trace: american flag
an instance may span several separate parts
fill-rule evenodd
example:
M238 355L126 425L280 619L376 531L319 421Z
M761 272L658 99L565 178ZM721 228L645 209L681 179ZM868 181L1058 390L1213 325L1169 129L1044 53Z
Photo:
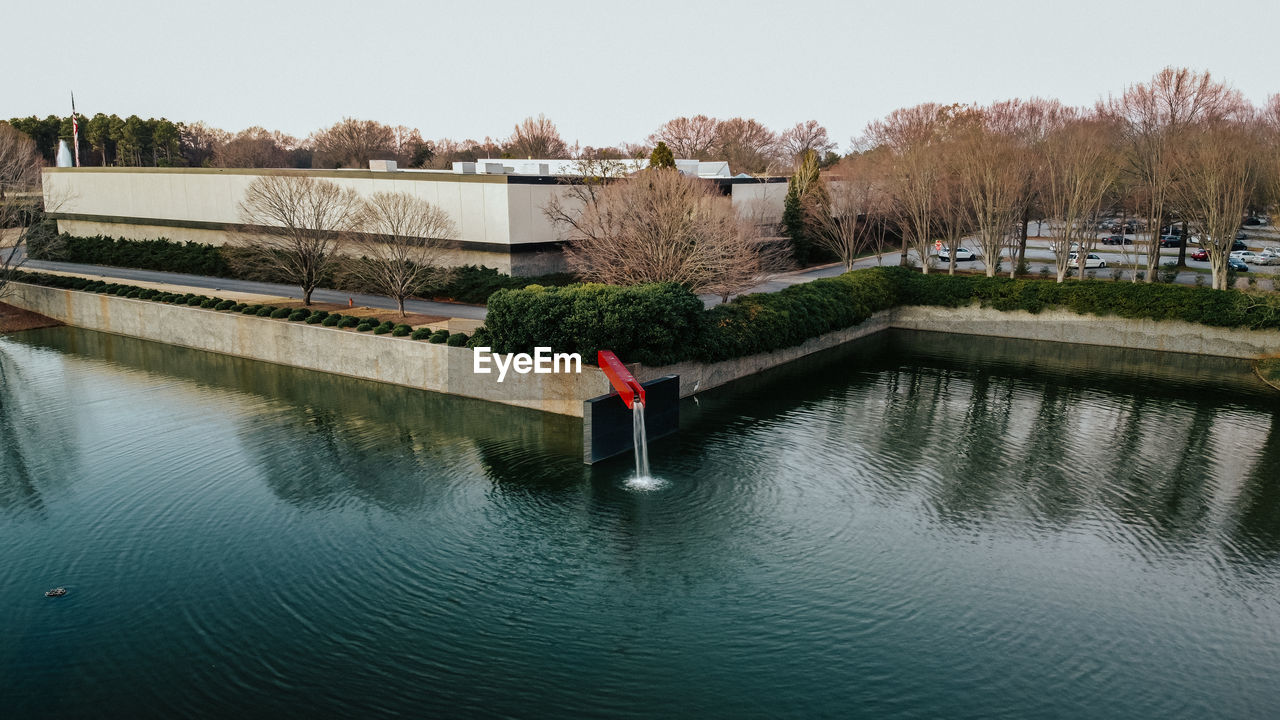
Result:
M74 162L76 167L80 167L79 149L78 134L79 130L78 125L78 119L75 108L74 99L74 94L72 91L71 96L72 112L73 134Z

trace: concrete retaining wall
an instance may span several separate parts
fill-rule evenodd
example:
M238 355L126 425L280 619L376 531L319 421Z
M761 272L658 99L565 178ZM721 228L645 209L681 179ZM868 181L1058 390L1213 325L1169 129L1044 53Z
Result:
M895 328L1127 348L1248 359L1280 353L1280 331L1266 330L1256 331L1215 327L1178 321L1138 320L1107 316L1082 315L1066 310L1049 310L1034 314L1023 311L1003 311L975 306L956 308L909 306L888 311L890 325Z
M496 376L473 373L473 351L399 338L104 295L14 283L15 292L8 303L75 326L252 359L581 417L584 400L609 392L609 384L601 370L584 364L581 374L508 374L503 383ZM1217 328L1183 322L1138 320L1077 314L1060 310L1032 314L1022 311L1004 312L982 307L949 308L911 306L878 313L860 325L811 339L796 347L715 363L686 362L659 367L628 366L642 382L673 374L680 376L680 394L686 397L891 328L1117 347L1247 359L1280 354L1280 332Z
M472 350L384 335L380 336L301 323L69 290L15 283L6 302L78 327L274 363L536 409L581 418L583 400L608 392L609 383L601 371L584 363L581 374L517 374L511 371L500 384L496 374L474 374Z

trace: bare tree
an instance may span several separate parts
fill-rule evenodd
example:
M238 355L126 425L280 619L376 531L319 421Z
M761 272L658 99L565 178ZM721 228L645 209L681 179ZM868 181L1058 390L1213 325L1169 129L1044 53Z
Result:
M355 249L362 255L361 259L352 263L350 272L379 292L395 299L402 316L406 315L405 300L413 295L429 280L440 273L439 261L444 243L457 237L456 225L445 211L423 200L402 192L378 192L369 197L364 204L359 225L361 232L356 236Z
M310 305L313 292L361 219L363 203L353 190L343 188L333 182L297 174L279 174L259 177L250 183L239 205L242 225L234 235L236 242L246 250L243 262L250 267L268 267L289 278L302 289L304 305Z
M888 154L886 177L887 189L896 207L895 213L903 241L903 264L907 262L909 248L916 253L925 274L930 270L932 240L939 221L939 198L944 174L938 147L942 141L942 127L949 119L951 108L929 103L893 111L885 119L871 123L867 128L863 144L873 148L884 148Z
M1009 243L1015 219L1020 219L1027 186L1026 176L1029 170L1028 155L1024 146L995 121L998 115L986 109L968 108L958 114L953 124L955 172L964 199L975 229L988 277L995 276L999 259Z
M28 136L5 122L0 122L0 299L8 294L10 282L25 260L23 247L31 221L39 215L40 199L38 194L42 159L35 142Z
M882 212L888 200L878 164L878 154L868 153L848 157L841 161L832 174L824 178L824 202L809 202L805 204L805 220L816 243L836 255L848 270L852 270L855 259L872 244L875 216Z
M677 159L710 159L710 155L717 142L717 129L720 123L717 119L703 115L698 115L691 117L679 117L666 122L648 138L648 143L651 147L659 142L665 142Z
M1259 128L1252 119L1216 119L1183 128L1176 139L1170 157L1174 170L1175 181L1170 183L1170 199L1202 232L1202 246L1208 251L1214 289L1226 289L1226 261L1242 218L1263 174L1263 164Z
M514 132L507 144L506 150L512 157L556 159L571 157L567 146L561 137L555 124L542 113L535 117L528 117L515 126Z
M1160 255L1159 235L1166 216L1175 178L1172 156L1174 139L1180 137L1182 129L1188 126L1225 117L1243 105L1242 95L1204 73L1170 67L1161 71L1149 82L1129 86L1119 98L1111 98L1099 104L1099 111L1120 121L1123 128L1124 168L1131 185L1142 199L1140 212L1148 233L1142 245L1145 252L1146 280L1153 282Z
M280 134L271 132L259 126L254 126L241 131L229 140L214 149L212 163L215 167L230 168L278 168L287 166L286 148L281 142Z
M566 249L569 265L587 280L616 284L632 284L648 282L676 282L698 292L709 291L725 297L753 285L762 272L769 272L767 248L752 239L758 236L734 211L730 201L708 183L670 170L645 170L625 180L611 181L606 179L578 192L570 203L553 200L546 209L547 217L565 229L570 243Z
M1058 126L1049 129L1040 156L1040 192L1045 209L1054 222L1050 227L1050 249L1054 253L1057 282L1063 282L1070 267L1070 254L1077 253L1081 270L1096 238L1092 225L1100 211L1103 200L1114 184L1119 171L1116 143L1117 129L1114 123L1072 110L1064 114Z
M754 119L744 118L734 118L720 122L716 128L715 143L713 150L719 160L727 161L732 171L756 174L765 172L779 158L779 140L776 134Z
M785 161L789 162L801 157L807 150L812 150L821 158L827 153L833 151L837 145L829 139L827 130L815 120L810 120L805 122L797 124L782 134L780 138L780 145Z
M198 167L211 163L219 147L229 141L232 137L226 131L208 126L202 122L182 124L180 131L180 144L184 160L189 166ZM97 143L102 149L104 167L106 164L105 139L98 139ZM102 129L102 137L106 138L106 129Z
M374 121L344 118L333 126L316 132L308 139L314 148L314 164L318 167L328 167L367 168L369 161L374 159L389 160L397 159L398 150L396 129Z

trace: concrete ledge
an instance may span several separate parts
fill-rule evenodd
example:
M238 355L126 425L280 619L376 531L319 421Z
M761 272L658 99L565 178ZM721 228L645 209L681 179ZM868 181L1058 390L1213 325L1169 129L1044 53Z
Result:
M1092 345L1248 359L1280 353L1280 331L1231 329L1176 321L1137 320L1110 316L1082 315L1066 310L1048 310L1035 314L1024 311L1002 311L974 306L959 308L907 306L891 310L889 324L894 328Z
M5 300L13 305L82 328L290 366L474 398L581 418L583 399L606 393L610 384L598 368L583 365L581 374L508 374L500 384L495 373L486 375L473 373L473 352L469 349L288 321L70 290L14 283L14 292Z

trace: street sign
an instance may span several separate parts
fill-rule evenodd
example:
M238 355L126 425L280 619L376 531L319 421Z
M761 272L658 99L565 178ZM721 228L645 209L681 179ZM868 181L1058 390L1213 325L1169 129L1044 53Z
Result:
M935 242L935 250L940 251L941 251L942 247L942 242L939 240Z

